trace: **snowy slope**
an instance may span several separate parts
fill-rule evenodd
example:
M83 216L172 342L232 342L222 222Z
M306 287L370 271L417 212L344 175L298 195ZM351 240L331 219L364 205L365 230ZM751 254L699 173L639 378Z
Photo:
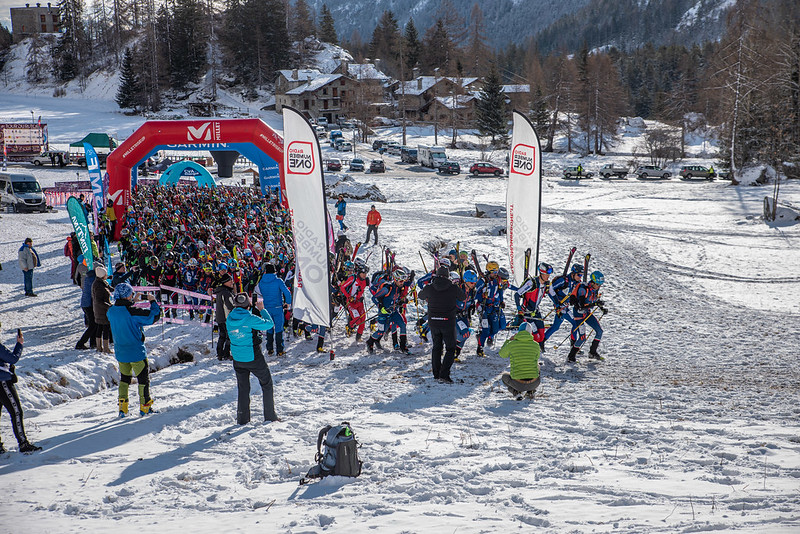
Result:
M0 524L22 533L140 531L253 532L498 532L513 528L525 532L797 532L800 527L800 445L797 342L800 337L800 276L800 224L772 228L760 219L762 201L772 188L732 187L723 182L560 180L559 170L578 156L545 154L541 259L561 268L570 245L593 255L593 267L605 272L604 297L611 311L603 320L605 363L567 366L565 348L553 348L568 332L553 337L543 358L542 384L534 401L513 401L498 380L509 364L491 347L485 360L474 356L475 339L467 341L465 361L453 368L454 386L441 385L429 377L429 345L414 344L412 356L388 352L371 355L336 328L329 343L337 350L335 360L314 353L315 342L290 340L287 357L269 359L281 423L234 425L236 386L232 368L214 358L209 329L193 324L147 328L154 398L161 414L116 420L115 358L71 349L83 329L77 288L68 283L69 265L61 251L70 228L65 212L24 215L0 213L0 342L11 345L17 326L25 331L26 348L17 370L28 435L45 450L29 457L17 454L8 416L0 417L0 435L11 452L0 456L0 478L5 489ZM376 184L389 201L381 205L380 242L397 250L397 261L421 272L420 244L439 235L507 264L505 237L494 235L505 220L471 218L476 204L505 205L505 179L439 176L388 157L387 175L359 174L357 181ZM362 443L363 475L356 480L330 479L300 488L297 481L311 466L319 427L349 419ZM61 131L135 128L137 118L81 107L70 116L59 100L41 99L41 109L51 109ZM32 236L44 264L33 276L38 299L23 299L16 252L25 236ZM349 201L347 221L354 241L361 239L369 201ZM74 176L74 170L29 169L46 185ZM782 200L800 206L800 183L783 184ZM168 365L180 346L195 354L195 363ZM453 155L464 163L480 158L475 150L458 150ZM37 99L11 101L22 116ZM254 421L261 415L257 384L253 384ZM430 143L430 132L418 131L414 141ZM593 168L606 160L582 159ZM361 145L363 158L378 157ZM398 131L386 130L379 135L397 138ZM381 250L368 260L374 269Z

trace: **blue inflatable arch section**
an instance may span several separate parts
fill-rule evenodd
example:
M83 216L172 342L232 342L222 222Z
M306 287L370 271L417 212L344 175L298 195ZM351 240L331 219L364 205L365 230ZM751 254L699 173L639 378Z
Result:
M159 180L159 185L163 186L177 184L180 178L193 178L197 180L198 186L213 188L217 186L216 182L207 169L193 161L186 160L178 162L172 165L165 170Z

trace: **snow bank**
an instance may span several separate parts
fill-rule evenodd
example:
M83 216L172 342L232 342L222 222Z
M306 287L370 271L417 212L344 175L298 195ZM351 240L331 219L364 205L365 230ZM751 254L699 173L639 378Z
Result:
M335 198L342 194L347 199L364 200L368 200L378 202L387 202L386 198L377 186L373 184L365 184L357 181L347 174L325 173L325 185L326 195L330 198Z

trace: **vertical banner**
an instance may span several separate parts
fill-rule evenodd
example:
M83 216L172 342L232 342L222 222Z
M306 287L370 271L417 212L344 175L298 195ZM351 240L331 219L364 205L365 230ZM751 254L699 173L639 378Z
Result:
M102 180L102 174L100 168L99 160L95 150L89 143L83 143L85 151L85 155L88 172L92 188L94 201L92 205L94 213L102 213L102 207L104 203L104 196ZM95 231L97 231L97 226L99 222L95 217Z
M274 165L264 166L259 165L259 182L263 196L268 196L272 190L276 188L280 191L280 182L279 167L277 163L272 164Z
M525 250L531 248L531 264L534 270L538 264L541 217L541 191L542 187L541 168L541 149L539 139L532 125L525 115L515 110L513 114L513 126L507 190L507 235L512 279L515 285L520 286L524 283L525 269Z
M67 210L79 243L83 255L86 260L87 267L90 271L94 268L93 264L92 239L88 226L88 222L84 208L80 201L74 197L70 197L67 201Z
M332 321L330 297L331 287L328 249L330 245L327 230L327 211L321 162L321 153L317 137L309 122L301 113L291 107L283 107L284 127L284 151L283 158L287 200L292 224L296 254L296 282L294 288L293 317L315 325L330 326Z

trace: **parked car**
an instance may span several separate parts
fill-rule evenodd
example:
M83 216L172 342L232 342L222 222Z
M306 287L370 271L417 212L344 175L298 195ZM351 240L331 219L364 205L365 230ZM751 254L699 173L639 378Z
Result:
M389 154L394 155L400 155L401 151L401 147L399 143L395 142L389 142L389 143L384 146L386 146L386 150Z
M62 167L69 164L69 154L66 152L53 150L43 152L32 159L32 163L37 166L57 164Z
M328 126L328 121L326 117L318 117L316 120L316 124L324 128L327 126Z
M457 175L460 174L460 164L454 161L446 161L438 167L438 173L443 174L453 174Z
M46 201L41 186L35 177L29 174L5 172L0 172L0 208L5 209L9 207L15 212L30 212L34 211L43 212L47 211Z
M563 175L565 179L574 179L578 180L583 178L590 179L593 175L593 173L587 171L580 166L573 166L563 169Z
M363 160L359 158L355 158L350 161L349 167L349 171L357 172L363 172L365 169L365 164Z
M332 145L335 150L340 150L339 147L341 144L345 142L345 140L341 137L340 137L333 140Z
M318 139L322 139L327 138L327 132L324 126L317 125L314 128L315 131Z
M609 179L613 176L620 178L626 178L629 171L628 167L622 166L616 166L612 164L605 164L599 171L599 175L605 179Z
M405 146L402 146L400 154L402 162L409 163L417 163L418 159L417 160L418 153L417 149Z
M386 170L384 161L379 159L375 159L371 161L369 171L370 169L370 173L382 173Z
M347 152L352 151L352 145L350 142L346 141L342 141L342 142L337 144L337 150L339 150L343 152Z
M333 171L337 172L342 170L342 163L340 159L336 158L332 158L327 160L327 167L326 167L328 171Z
M703 178L709 180L713 180L716 175L712 168L707 168L703 166L695 165L683 166L679 172L681 179L688 180L694 178Z
M377 151L383 147L387 142L383 140L374 140L372 144L372 149L376 151Z
M101 168L106 168L106 161L109 154L103 153L97 153L99 164ZM78 165L85 168L87 165L86 158L84 154L82 154L77 157L76 162Z
M500 176L504 173L502 169L488 162L475 162L470 168L469 172L475 176L482 174L492 174L495 176Z
M638 167L634 173L637 176L642 179L653 178L657 178L668 179L671 177L671 173L657 166L651 165L643 165Z
M720 178L721 179L730 179L730 170L726 168L721 168L715 171L716 177Z

